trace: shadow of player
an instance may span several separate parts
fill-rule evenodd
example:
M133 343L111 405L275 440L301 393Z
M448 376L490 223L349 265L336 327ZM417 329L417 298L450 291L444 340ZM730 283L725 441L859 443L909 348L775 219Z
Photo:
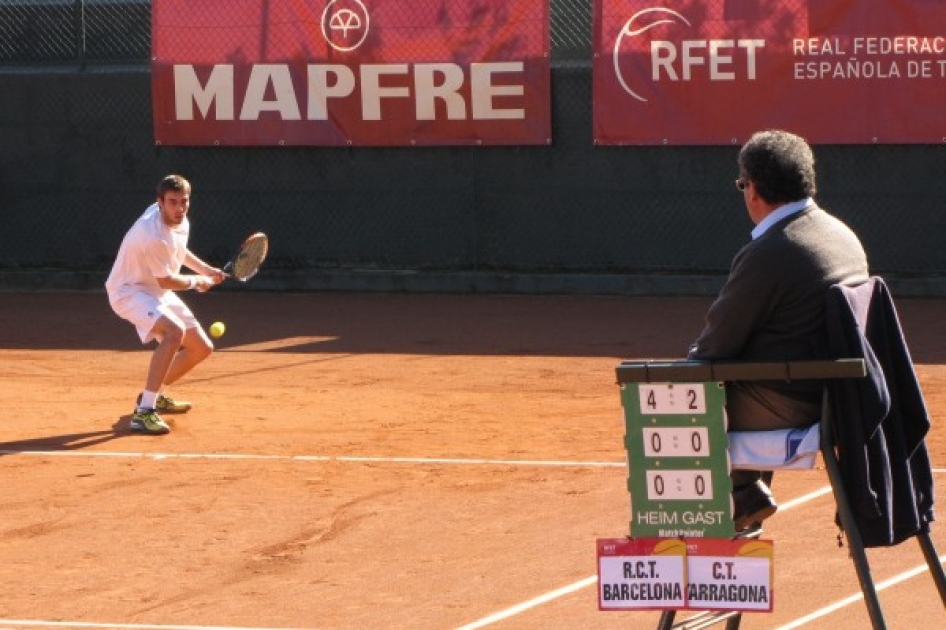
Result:
M8 455L29 452L52 452L73 451L108 442L112 440L132 434L128 426L130 416L121 418L114 426L112 430L108 430L52 436L5 442L0 442L0 455Z

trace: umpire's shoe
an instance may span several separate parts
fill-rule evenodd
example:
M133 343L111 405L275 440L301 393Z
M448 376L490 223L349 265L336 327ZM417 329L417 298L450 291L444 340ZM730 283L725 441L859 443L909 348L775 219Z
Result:
M739 487L733 490L734 513L733 517L737 531L741 531L761 522L774 514L777 510L777 505L769 487L762 481L757 479L754 483Z

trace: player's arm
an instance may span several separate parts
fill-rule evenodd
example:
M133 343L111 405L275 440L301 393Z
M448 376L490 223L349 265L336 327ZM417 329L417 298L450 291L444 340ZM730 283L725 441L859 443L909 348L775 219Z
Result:
M176 273L166 276L160 276L155 278L158 285L163 289L174 291L180 291L191 290L206 291L216 284L210 276L206 275L184 274Z
M188 250L184 262L185 266L199 274L208 278L211 284L207 288L220 283L226 278L226 274L220 269L208 264Z
M195 290L205 292L220 282L225 276L221 271L205 263L188 251L183 264L197 274L184 274L179 271L169 273L165 275L157 275L155 279L158 285L163 289L175 291Z
M199 288L200 276L180 274L180 266L174 262L174 257L168 245L162 239L146 239L139 244L133 254L137 259L141 268L151 275L155 284L163 290L180 291ZM209 288L212 284L209 279L204 278L204 284Z

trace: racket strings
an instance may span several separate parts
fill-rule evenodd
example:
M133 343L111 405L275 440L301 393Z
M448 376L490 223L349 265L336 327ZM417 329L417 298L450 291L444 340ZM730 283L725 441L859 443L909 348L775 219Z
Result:
M245 242L233 264L233 275L238 278L245 280L255 274L267 255L268 247L268 243L267 238L263 235L254 235Z

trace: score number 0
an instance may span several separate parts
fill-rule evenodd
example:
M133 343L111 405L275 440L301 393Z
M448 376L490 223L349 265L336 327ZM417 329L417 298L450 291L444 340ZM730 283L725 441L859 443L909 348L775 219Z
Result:
M713 499L712 474L711 470L646 470L646 481L648 500L709 500ZM709 455L708 429L704 427L693 427L687 428L668 427L664 428L644 428L642 432L644 440L644 453L646 457L705 457Z
M707 427L644 427L642 431L644 455L648 457L706 457L710 455L709 438L709 432Z
M647 494L649 500L713 500L712 470L665 470L661 471L649 470L646 473Z

